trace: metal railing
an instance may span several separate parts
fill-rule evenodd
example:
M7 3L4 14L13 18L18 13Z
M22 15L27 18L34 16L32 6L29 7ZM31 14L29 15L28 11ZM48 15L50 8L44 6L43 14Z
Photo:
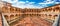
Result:
M2 16L3 26L9 26L9 23L8 25L7 21L3 15L2 13Z
M58 15L58 16L55 20L55 21L52 26L59 26L60 15Z
M57 26L59 26L60 16L59 14L59 20L58 18Z

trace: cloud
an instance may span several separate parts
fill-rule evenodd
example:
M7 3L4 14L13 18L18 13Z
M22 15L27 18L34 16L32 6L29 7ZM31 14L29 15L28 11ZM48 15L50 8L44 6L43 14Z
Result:
M1 0L4 1L9 2L10 3L14 3L10 0Z
M12 3L12 6L22 8L41 8L48 7L48 4L59 4L59 2L56 2L56 0L51 1L53 0L45 0L44 2L38 3L34 2L24 1L12 0L14 1L10 0L2 0L4 1ZM35 5L36 4L38 5Z
M51 4L55 2L53 1L49 2L38 3L41 4Z
M11 3L15 3L19 1L17 0L12 0L14 1L10 0L1 0L4 1Z
M56 2L56 0L51 1L53 0L47 0L41 3L38 4L51 4L56 3L54 4L59 4L59 2Z
M32 5L36 2L32 2L26 1L28 2L20 1L18 2L17 2L13 5L11 6L15 6L16 8L16 6L22 8L34 8L34 5Z
M51 5L58 4L60 3L55 1L57 0L52 0L54 1L50 0L45 0L44 2L40 3L37 4L44 6L42 7L47 7Z
M41 3L38 4L50 4L55 2L51 0L47 0Z
M25 1L28 2L30 1Z
M60 2L56 2L55 4L59 4Z
M16 3L20 4L25 4L25 2L21 1Z
M11 5L13 6L21 8L41 8L39 7L34 5L35 2L28 2L30 1L26 2L20 1L21 2L16 2L16 4L15 5Z
M4 0L13 4L12 5L12 6L22 8L42 8L38 6L35 6L34 3L36 2L32 2L26 1L27 2L21 1L18 2L18 0L12 0L14 1L10 0Z
M36 2L30 2L27 4L34 4Z
M53 4L55 2L51 0L45 0L44 2L38 3L40 6L44 7L48 7L48 4Z

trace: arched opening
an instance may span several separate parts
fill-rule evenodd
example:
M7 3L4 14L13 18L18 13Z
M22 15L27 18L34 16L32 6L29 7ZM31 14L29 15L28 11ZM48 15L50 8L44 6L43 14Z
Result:
M55 9L59 10L59 7L55 7Z
M20 12L22 11L18 8L17 7L16 12L20 13L18 12Z
M53 18L55 22L55 18L56 19L58 15L53 15Z
M41 12L41 10L39 9L36 11Z
M16 18L20 17L20 14L16 14L15 16Z
M59 7L55 7L55 9L58 13L60 11Z
M57 17L59 15L54 15L54 17Z
M47 9L49 10L49 12L53 9L51 8Z
M50 13L49 16L52 16Z
M16 7L15 10L16 14L18 11L18 9Z
M55 12L55 9L53 9L53 12Z
M4 16L6 19L7 21L9 19L8 15L4 15Z
M10 12L14 13L14 9L12 8L10 8Z
M45 11L45 9L41 10L44 11Z
M47 16L47 20L52 21L52 15L50 14L48 15Z
M14 17L14 15L10 15L10 19L11 21Z
M55 9L53 9L54 14L55 13L58 13L59 11Z
M46 12L48 12L48 9L45 9Z
M8 12L8 8L6 7L2 7L2 12L7 13Z

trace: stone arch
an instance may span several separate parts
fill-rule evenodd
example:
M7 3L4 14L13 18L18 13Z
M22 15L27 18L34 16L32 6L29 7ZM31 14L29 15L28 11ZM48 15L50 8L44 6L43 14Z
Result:
M10 12L14 12L14 8L12 8L14 7L10 8Z
M14 18L14 15L11 14L10 17L11 18L9 19Z
M53 9L51 8L47 9L50 11Z
M16 12L20 13L18 12L20 12L22 11L18 8L17 7Z
M15 10L16 11L18 11L17 7Z
M48 9L46 7L45 11L48 12Z
M52 16L50 13L49 16Z
M38 12L41 12L40 8L39 10L38 8Z
M45 11L45 9L41 10L44 11Z
M54 9L51 11L55 12L57 10Z
M52 16L53 15L49 14L49 18L52 18Z
M59 15L54 15L54 17L57 17Z
M55 7L55 9L59 10L59 7Z
M20 14L16 14L15 17L20 17Z
M54 9L59 10L59 9L58 5L57 7L54 7Z
M15 14L18 10L17 9L17 8L14 7Z
M7 20L9 17L8 15L4 15L4 16Z

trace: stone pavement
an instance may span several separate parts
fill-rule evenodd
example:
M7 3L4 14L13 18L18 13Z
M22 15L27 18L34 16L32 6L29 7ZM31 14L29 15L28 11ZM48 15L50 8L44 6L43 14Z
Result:
M19 21L14 23L15 24L11 24L11 26L52 26L53 23L51 23L41 18L35 17L37 16L32 17L30 16L26 16L25 18Z

